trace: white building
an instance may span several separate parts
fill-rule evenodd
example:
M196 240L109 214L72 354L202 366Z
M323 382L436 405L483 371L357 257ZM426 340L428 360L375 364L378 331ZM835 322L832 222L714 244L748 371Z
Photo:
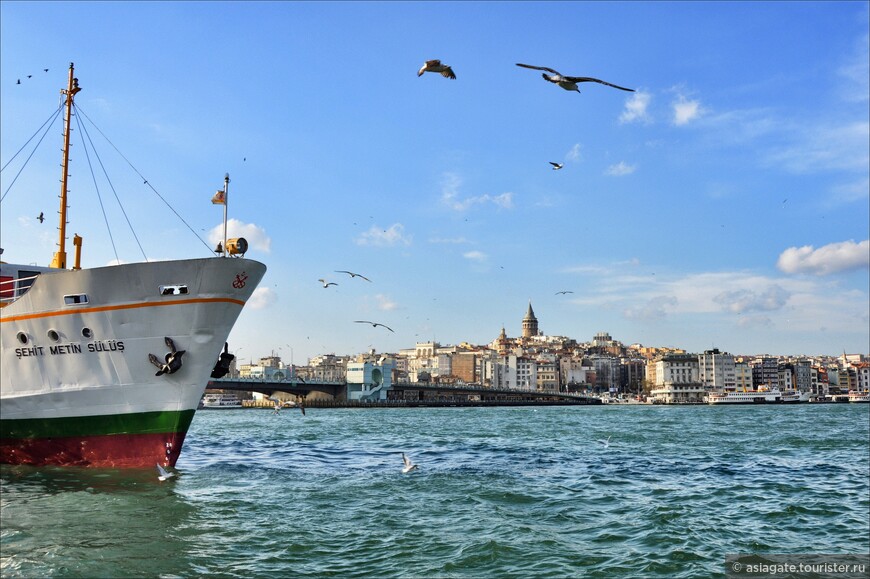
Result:
M700 381L698 356L690 354L669 354L655 361L655 383L651 392L653 402L669 404L678 403L703 403L706 395L706 390Z
M735 361L732 354L721 352L717 349L713 349L698 355L699 375L699 380L706 390L734 390L736 386Z

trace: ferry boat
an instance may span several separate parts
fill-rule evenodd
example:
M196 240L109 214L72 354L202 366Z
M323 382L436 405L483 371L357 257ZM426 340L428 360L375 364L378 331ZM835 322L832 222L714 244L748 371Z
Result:
M243 407L241 401L237 395L233 393L217 393L207 392L202 398L200 406L200 409L238 409Z
M870 403L870 391L863 391L853 390L848 392L848 401L851 403Z
M60 203L59 248L48 267L0 263L0 363L0 462L12 464L113 467L175 466L187 432L210 376L219 377L226 373L226 353L220 355L232 327L267 270L264 264L243 257L248 245L244 239L225 240L216 257L81 268L81 238L76 234L74 266L68 268L65 247L70 124L74 97L80 90L71 62L67 89L61 91L66 109ZM224 190L224 224L226 220L226 176Z
M709 405L726 404L757 404L782 403L782 393L777 389L770 390L757 390L718 392L712 392L708 395L707 400Z
M810 392L803 392L795 390L784 390L781 395L781 403L800 403L809 402L810 398Z

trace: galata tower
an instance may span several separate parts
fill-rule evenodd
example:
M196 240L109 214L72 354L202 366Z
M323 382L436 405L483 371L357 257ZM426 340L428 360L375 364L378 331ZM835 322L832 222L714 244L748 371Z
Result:
M522 321L522 337L527 338L539 335L538 334L538 321L534 314L530 301L529 303L528 310Z

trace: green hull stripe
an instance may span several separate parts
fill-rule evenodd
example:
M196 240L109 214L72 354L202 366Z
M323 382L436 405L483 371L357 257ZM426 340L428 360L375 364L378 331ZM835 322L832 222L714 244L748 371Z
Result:
M0 439L33 439L124 434L152 434L181 432L186 433L192 421L195 409L180 411L164 411L98 416L34 419L0 420Z

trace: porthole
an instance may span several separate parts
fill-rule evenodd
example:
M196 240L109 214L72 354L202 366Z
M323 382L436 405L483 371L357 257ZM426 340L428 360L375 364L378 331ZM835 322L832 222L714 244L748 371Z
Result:
M81 332L83 337L88 338L92 338L93 334L92 330L90 328L84 327Z
M23 332L18 332L17 337L18 341L22 344L24 345L28 343L28 339L27 335Z
M47 333L48 338L52 341L54 342L58 342L60 338L60 337L57 331L53 329L50 329Z

